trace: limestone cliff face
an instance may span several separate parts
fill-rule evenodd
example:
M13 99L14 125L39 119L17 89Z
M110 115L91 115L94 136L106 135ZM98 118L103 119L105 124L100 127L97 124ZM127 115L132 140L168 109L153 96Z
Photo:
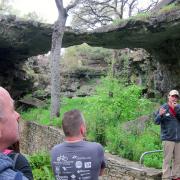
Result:
M180 65L180 10L179 4L175 9L170 11L152 15L145 18L130 19L121 23L100 28L90 32L77 32L67 27L63 40L63 47L66 47L79 44L85 42L92 46L101 46L101 47L118 49L127 48L143 48L149 52L156 63L154 67L154 73L152 81L154 82L154 88L162 92L162 94L166 93L168 90L173 88L180 89L180 83L179 79L180 73L179 69ZM15 96L22 95L24 91L30 89L31 85L31 79L28 79L22 67L25 60L32 56L47 53L51 47L51 38L53 26L48 24L44 24L31 21L25 21L18 19L14 16L0 16L0 84L11 90L12 88ZM15 94L15 88L19 89Z
M29 92L33 91L34 83L32 78L30 74L26 72L27 68L25 62L30 57L43 53L47 52L50 48L51 40L51 36L52 30L51 25L44 25L37 22L29 21L24 21L19 19L14 16L0 16L0 85L3 86L9 90L13 96L13 97L17 98Z

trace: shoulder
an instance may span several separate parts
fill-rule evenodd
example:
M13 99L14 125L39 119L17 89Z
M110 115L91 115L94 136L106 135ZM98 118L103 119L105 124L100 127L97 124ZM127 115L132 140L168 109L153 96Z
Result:
M0 175L0 179L5 179L20 180L27 180L27 178L26 178L20 173L15 172L12 168L13 168L13 162L11 158L6 155L4 155L0 153L0 173L1 171Z
M28 162L26 158L23 154L19 153L17 155L17 160L22 161Z
M55 145L55 146L51 149L50 154L52 154L58 150L63 149L65 147L65 143L63 141L63 143Z
M84 141L84 144L90 148L90 149L94 149L103 150L103 146L100 144L96 142L92 142Z
M53 147L52 150L57 149L64 147L65 143L64 142L59 144L58 144Z
M180 108L180 104L177 104L176 108L179 110Z
M178 116L180 113L180 104L178 104L175 108L175 110Z
M26 158L23 154L19 153L12 152L14 153L10 153L8 156L14 161L18 164L20 163L22 164L26 163L24 164L28 164L28 162Z
M9 157L8 156L1 153L0 154L0 171L2 171L4 169L8 168L12 168L13 166L13 160Z

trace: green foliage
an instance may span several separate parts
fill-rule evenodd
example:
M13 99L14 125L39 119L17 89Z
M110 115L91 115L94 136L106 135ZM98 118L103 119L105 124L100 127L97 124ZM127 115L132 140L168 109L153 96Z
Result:
M21 113L22 118L25 120L29 120L38 122L39 124L48 125L53 125L59 127L61 127L61 120L58 118L54 118L51 122L50 119L50 114L49 109L43 108L32 108L26 111Z
M145 130L145 131L140 134L135 134L129 133L123 130L120 126L108 127L107 130L107 142L106 147L110 152L115 153L125 158L135 161L139 161L140 157L144 152L148 151L157 150L161 150L162 148L161 143L158 132L159 132L159 126L157 126L152 123L150 123L146 129ZM144 157L144 163L145 165L150 167L161 168L162 162L162 154L161 152L153 154L149 155L148 155Z
M50 163L50 157L48 153L36 153L38 154L34 154L28 157L28 159L32 168L33 176L34 176L34 180L54 180L54 178Z
M10 13L12 9L11 2L13 0L0 0L0 14L9 14Z
M114 19L112 23L112 24L117 25L123 24L124 23L128 21L126 19L122 19L118 18L119 19Z
M18 11L20 10L15 9L13 6L14 0L0 0L0 15L14 15L18 16L20 12Z
M112 50L107 49L99 47L92 47L84 43L84 44L78 46L74 46L66 49L62 59L62 63L65 67L67 69L70 71L74 70L78 68L82 68L80 67L85 66L89 63L90 60L96 59L94 60L99 60L107 62L109 62L112 57Z
M99 114L99 110L105 117L107 117L109 121L113 122L114 126L117 122L122 122L133 119L137 118L137 117L150 112L149 106L151 106L151 102L144 98L141 98L141 94L142 88L138 86L134 85L132 85L125 87L115 79L111 78L104 78L102 81L101 85L97 89L97 102L96 106L93 106L96 108L97 114Z
M89 59L98 59L103 60L107 62L112 58L112 50L107 49L100 47L92 47L84 43L84 44L78 47L77 51L79 56L82 55L82 56L86 56L88 60Z
M138 161L142 153L146 151L154 150L158 149L162 149L160 140L159 135L159 126L154 125L151 120L146 126L144 131L138 132L135 130L130 132L126 132L123 128L123 124L129 121L134 120L142 115L148 115L155 111L155 103L153 103L149 100L142 97L141 93L142 87L134 85L125 86L116 79L108 77L101 79L101 83L99 87L97 87L96 93L92 96L88 97L80 98L79 97L70 99L64 97L61 102L61 115L56 122L60 127L61 123L62 115L67 111L74 109L79 109L84 115L86 120L87 128L87 139L93 141L97 141L103 144L108 151L112 153L117 154L123 157L134 161ZM36 120L41 123L49 124L49 110L44 108L32 109L30 111L23 113L23 118L28 119L32 119ZM152 166L157 168L161 168L162 158L162 154L160 153L146 156L144 160L144 164L148 166Z
M180 9L180 5L177 5L176 3L172 3L168 5L163 7L164 8L160 9L159 13L158 11L159 14L163 13L167 13L173 10L177 10Z
M33 12L29 12L29 13L23 15L22 18L27 19L25 20L29 20L41 22L46 22L46 20L42 17L40 17L34 10Z
M38 15L35 11L27 13L28 14L21 15L19 10L18 10L14 8L13 7L14 0L0 0L0 14L2 14L9 15L9 14L13 15L17 15L17 16L27 20L32 20L41 22L45 22L47 21L43 18L39 16Z
M127 19L117 19L113 20L113 24L116 25L121 25L126 23L130 20L146 20L150 18L151 14L152 13L146 12L142 13L139 13L134 16L132 16Z
M125 19L117 19L113 20L113 24L118 25L128 22L130 20L140 20L144 21L148 19L152 16L153 16L153 13L149 12L142 12L144 13L139 13L134 16L129 17L131 18ZM159 10L157 14L160 14L167 13L173 10L177 10L180 9L180 7L176 2L165 6Z
M139 13L135 16L133 16L129 19L136 20L142 20L143 21L149 19L151 17L151 13L149 12L145 12L143 13Z

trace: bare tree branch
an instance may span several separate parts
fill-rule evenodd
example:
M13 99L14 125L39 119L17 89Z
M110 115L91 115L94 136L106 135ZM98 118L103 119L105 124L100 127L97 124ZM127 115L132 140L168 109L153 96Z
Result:
M150 10L152 7L156 6L159 2L159 0L151 0L151 4L147 7L144 9L138 9L138 13L146 12Z
M76 9L72 10L71 13L74 14L73 21L72 19L72 24L73 28L77 28L77 29L82 27L88 29L89 29L89 25L92 29L93 28L108 24L117 19L122 19L126 17L129 17L137 13L142 9L143 12L156 5L159 0L149 0L149 5L147 8L143 9L138 8L141 4L140 0L79 0L79 2Z
M70 3L66 8L66 12L67 12L71 9L75 7L80 1L81 0L75 0L74 2L70 2Z

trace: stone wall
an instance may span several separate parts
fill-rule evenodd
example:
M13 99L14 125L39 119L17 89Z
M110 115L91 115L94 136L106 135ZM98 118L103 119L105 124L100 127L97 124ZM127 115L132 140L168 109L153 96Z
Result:
M45 151L49 151L54 145L59 143L63 141L63 137L64 137L62 130L53 127L38 125L37 123L25 121L21 121L20 125L21 133L21 149L23 153L30 154L37 152ZM104 180L156 180L160 180L161 178L161 171L156 169L143 167L139 164L135 162L130 161L126 159L121 158L117 156L106 153L105 155L107 162L107 167L105 170L105 175L99 179Z
M20 144L22 152L26 154L32 154L37 152L48 151L56 144L57 144L63 141L63 132L59 129L53 127L47 126L38 125L37 123L28 121L21 121L20 125L21 137L21 141L20 139L21 144Z

